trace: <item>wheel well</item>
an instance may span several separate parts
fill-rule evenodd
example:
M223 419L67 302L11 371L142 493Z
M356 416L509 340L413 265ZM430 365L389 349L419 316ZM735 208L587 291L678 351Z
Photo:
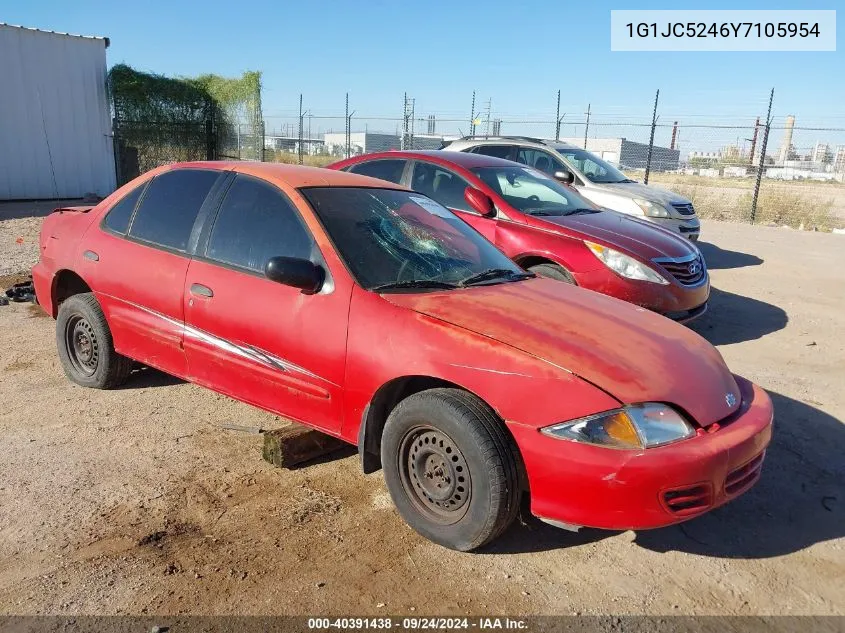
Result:
M541 264L548 264L564 268L560 264L546 257L529 255L524 257L516 259L516 263L527 270L529 267Z
M56 315L60 304L68 298L77 294L91 292L91 289L85 281L77 274L70 270L61 270L56 275L54 279L53 290L52 297L53 295L53 315Z

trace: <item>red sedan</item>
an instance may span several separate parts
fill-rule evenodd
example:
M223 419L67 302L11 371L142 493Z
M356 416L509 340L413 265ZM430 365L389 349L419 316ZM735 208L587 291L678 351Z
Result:
M516 517L522 495L529 495L533 514L564 527L652 528L690 519L736 497L755 484L771 433L772 405L764 391L730 372L719 353L696 333L630 304L527 273L450 211L431 199L385 181L327 170L266 163L186 163L156 169L123 187L96 206L60 209L44 220L40 241L41 257L32 272L39 302L57 321L58 356L69 379L86 387L111 388L128 379L135 360L357 444L365 473L383 467L388 488L402 517L421 534L447 547L471 551L500 535Z
M378 178L405 185L436 200L457 214L496 245L522 267L540 275L564 281L619 298L684 322L694 319L706 310L710 289L705 262L696 246L674 233L634 217L598 208L570 187L535 169L497 158L478 154L434 151L370 153L336 163L328 167Z

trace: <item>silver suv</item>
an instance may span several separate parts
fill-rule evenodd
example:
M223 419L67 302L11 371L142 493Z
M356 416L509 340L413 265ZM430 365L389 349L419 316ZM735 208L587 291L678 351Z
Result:
M615 167L588 151L565 143L526 137L465 137L445 144L441 149L482 154L506 159L530 166L570 184L584 196L598 206L641 217L696 241L700 234L700 223L690 200L670 191L631 180Z

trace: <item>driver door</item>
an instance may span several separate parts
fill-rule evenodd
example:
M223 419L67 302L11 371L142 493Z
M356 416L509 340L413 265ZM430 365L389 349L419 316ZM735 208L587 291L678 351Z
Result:
M413 164L410 186L413 190L426 195L449 209L492 242L496 243L497 228L498 224L497 219L484 217L470 207L464 197L464 193L467 187L471 185L462 177L456 173L446 168L436 164L418 160Z

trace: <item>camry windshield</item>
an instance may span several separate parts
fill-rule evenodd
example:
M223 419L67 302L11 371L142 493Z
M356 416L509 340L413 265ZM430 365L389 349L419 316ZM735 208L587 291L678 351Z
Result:
M598 211L592 204L584 199L575 191L564 186L542 172L531 168L515 167L482 167L472 168L472 172L504 199L509 204L523 213L539 216L560 216L584 213L593 213Z
M346 187L313 187L300 190L313 208L349 269L360 285L366 289L380 292L399 291L416 291L459 288L479 284L508 283L534 276L520 268L477 232L440 204L422 195L408 191Z
M614 166L588 151L576 148L560 147L555 150L575 167L588 179L593 183L602 184L633 182Z

